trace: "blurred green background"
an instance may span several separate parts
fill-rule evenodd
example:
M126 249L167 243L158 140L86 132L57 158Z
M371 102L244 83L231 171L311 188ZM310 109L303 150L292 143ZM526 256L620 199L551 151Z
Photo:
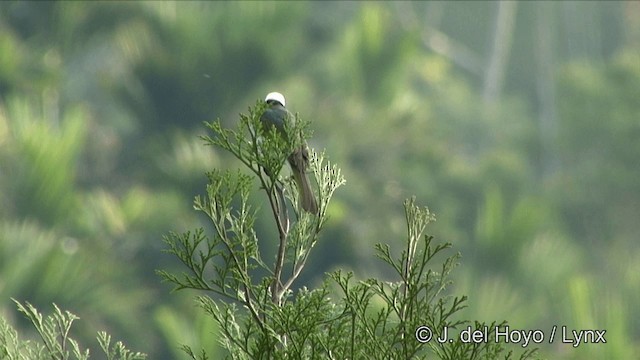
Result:
M155 269L183 271L177 261L163 252L162 235L170 230L183 231L206 223L191 207L192 197L203 192L204 172L214 167L238 167L228 155L202 145L203 123L219 117L228 126L235 126L237 115L271 90L285 93L288 107L313 123L314 136L310 143L342 168L347 181L329 208L331 219L299 285L317 286L326 272L340 267L355 270L359 277L386 276L373 254L373 243L388 242L399 252L405 232L402 200L414 194L438 216L429 232L463 254L451 291L471 297L463 317L472 320L507 320L513 328L549 332L554 324L576 329L606 329L607 344L542 344L542 355L552 359L632 359L640 352L640 241L640 2L167 2L59 2L3 1L0 7L0 313L20 329L29 329L9 298L32 302L42 311L50 312L52 301L82 317L72 335L95 347L95 331L104 330L154 359L184 359L178 348L181 343L206 348L215 359L216 328L194 306L192 291L175 293L154 274ZM266 213L258 231L270 236L272 227ZM264 194L257 194L254 201L265 204Z

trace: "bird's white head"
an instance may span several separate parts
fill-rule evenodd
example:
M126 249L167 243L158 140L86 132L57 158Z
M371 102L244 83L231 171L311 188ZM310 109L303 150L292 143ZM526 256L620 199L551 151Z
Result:
M265 98L265 102L271 101L270 100L279 102L282 106L286 106L285 102L285 98L281 93L277 92L270 92Z

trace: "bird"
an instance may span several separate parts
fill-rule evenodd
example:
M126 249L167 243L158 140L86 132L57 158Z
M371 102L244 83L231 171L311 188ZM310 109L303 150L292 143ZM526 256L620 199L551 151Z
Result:
M307 145L304 142L300 147L295 149L287 158L289 164L299 193L302 209L313 214L318 214L318 206L306 173L309 165L309 157ZM271 92L266 95L265 100L267 106L260 119L264 127L267 131L271 125L276 128L279 134L286 137L285 128L285 122L293 120L293 115L285 108L286 102L284 95L278 92Z

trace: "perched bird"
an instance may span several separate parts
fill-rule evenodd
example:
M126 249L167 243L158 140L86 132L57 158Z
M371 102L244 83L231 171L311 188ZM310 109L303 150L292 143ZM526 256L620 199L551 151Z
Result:
M306 172L309 165L308 150L306 144L298 148L287 158L292 171L294 179L298 188L302 208L309 213L318 214L318 208L316 200L309 183ZM285 108L285 97L280 93L276 92L272 92L266 95L265 101L268 106L260 119L266 130L269 126L274 126L281 135L286 136L285 131L285 122L293 119L293 115Z

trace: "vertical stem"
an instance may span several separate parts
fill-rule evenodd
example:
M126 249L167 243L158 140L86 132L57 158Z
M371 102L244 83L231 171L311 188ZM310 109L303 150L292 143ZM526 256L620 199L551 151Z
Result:
M498 7L492 42L492 47L485 79L483 93L483 97L485 104L490 104L499 99L507 63L510 51L517 6L517 2L513 1L501 1L496 3Z
M536 9L536 49L535 53L536 57L538 74L536 77L536 87L540 109L539 114L539 128L541 151L541 158L540 163L541 173L543 178L551 174L558 168L557 159L552 148L555 142L557 133L556 116L555 94L553 50L553 8L555 4L551 2L541 2L535 3Z
M277 198L275 198L275 204L272 208L278 227L279 233L279 247L274 272L274 277L272 285L272 302L278 306L281 306L282 286L281 277L284 264L289 226L289 219L282 186L281 187L274 183L274 188ZM270 200L274 203L272 199L274 191L271 191L269 195Z

